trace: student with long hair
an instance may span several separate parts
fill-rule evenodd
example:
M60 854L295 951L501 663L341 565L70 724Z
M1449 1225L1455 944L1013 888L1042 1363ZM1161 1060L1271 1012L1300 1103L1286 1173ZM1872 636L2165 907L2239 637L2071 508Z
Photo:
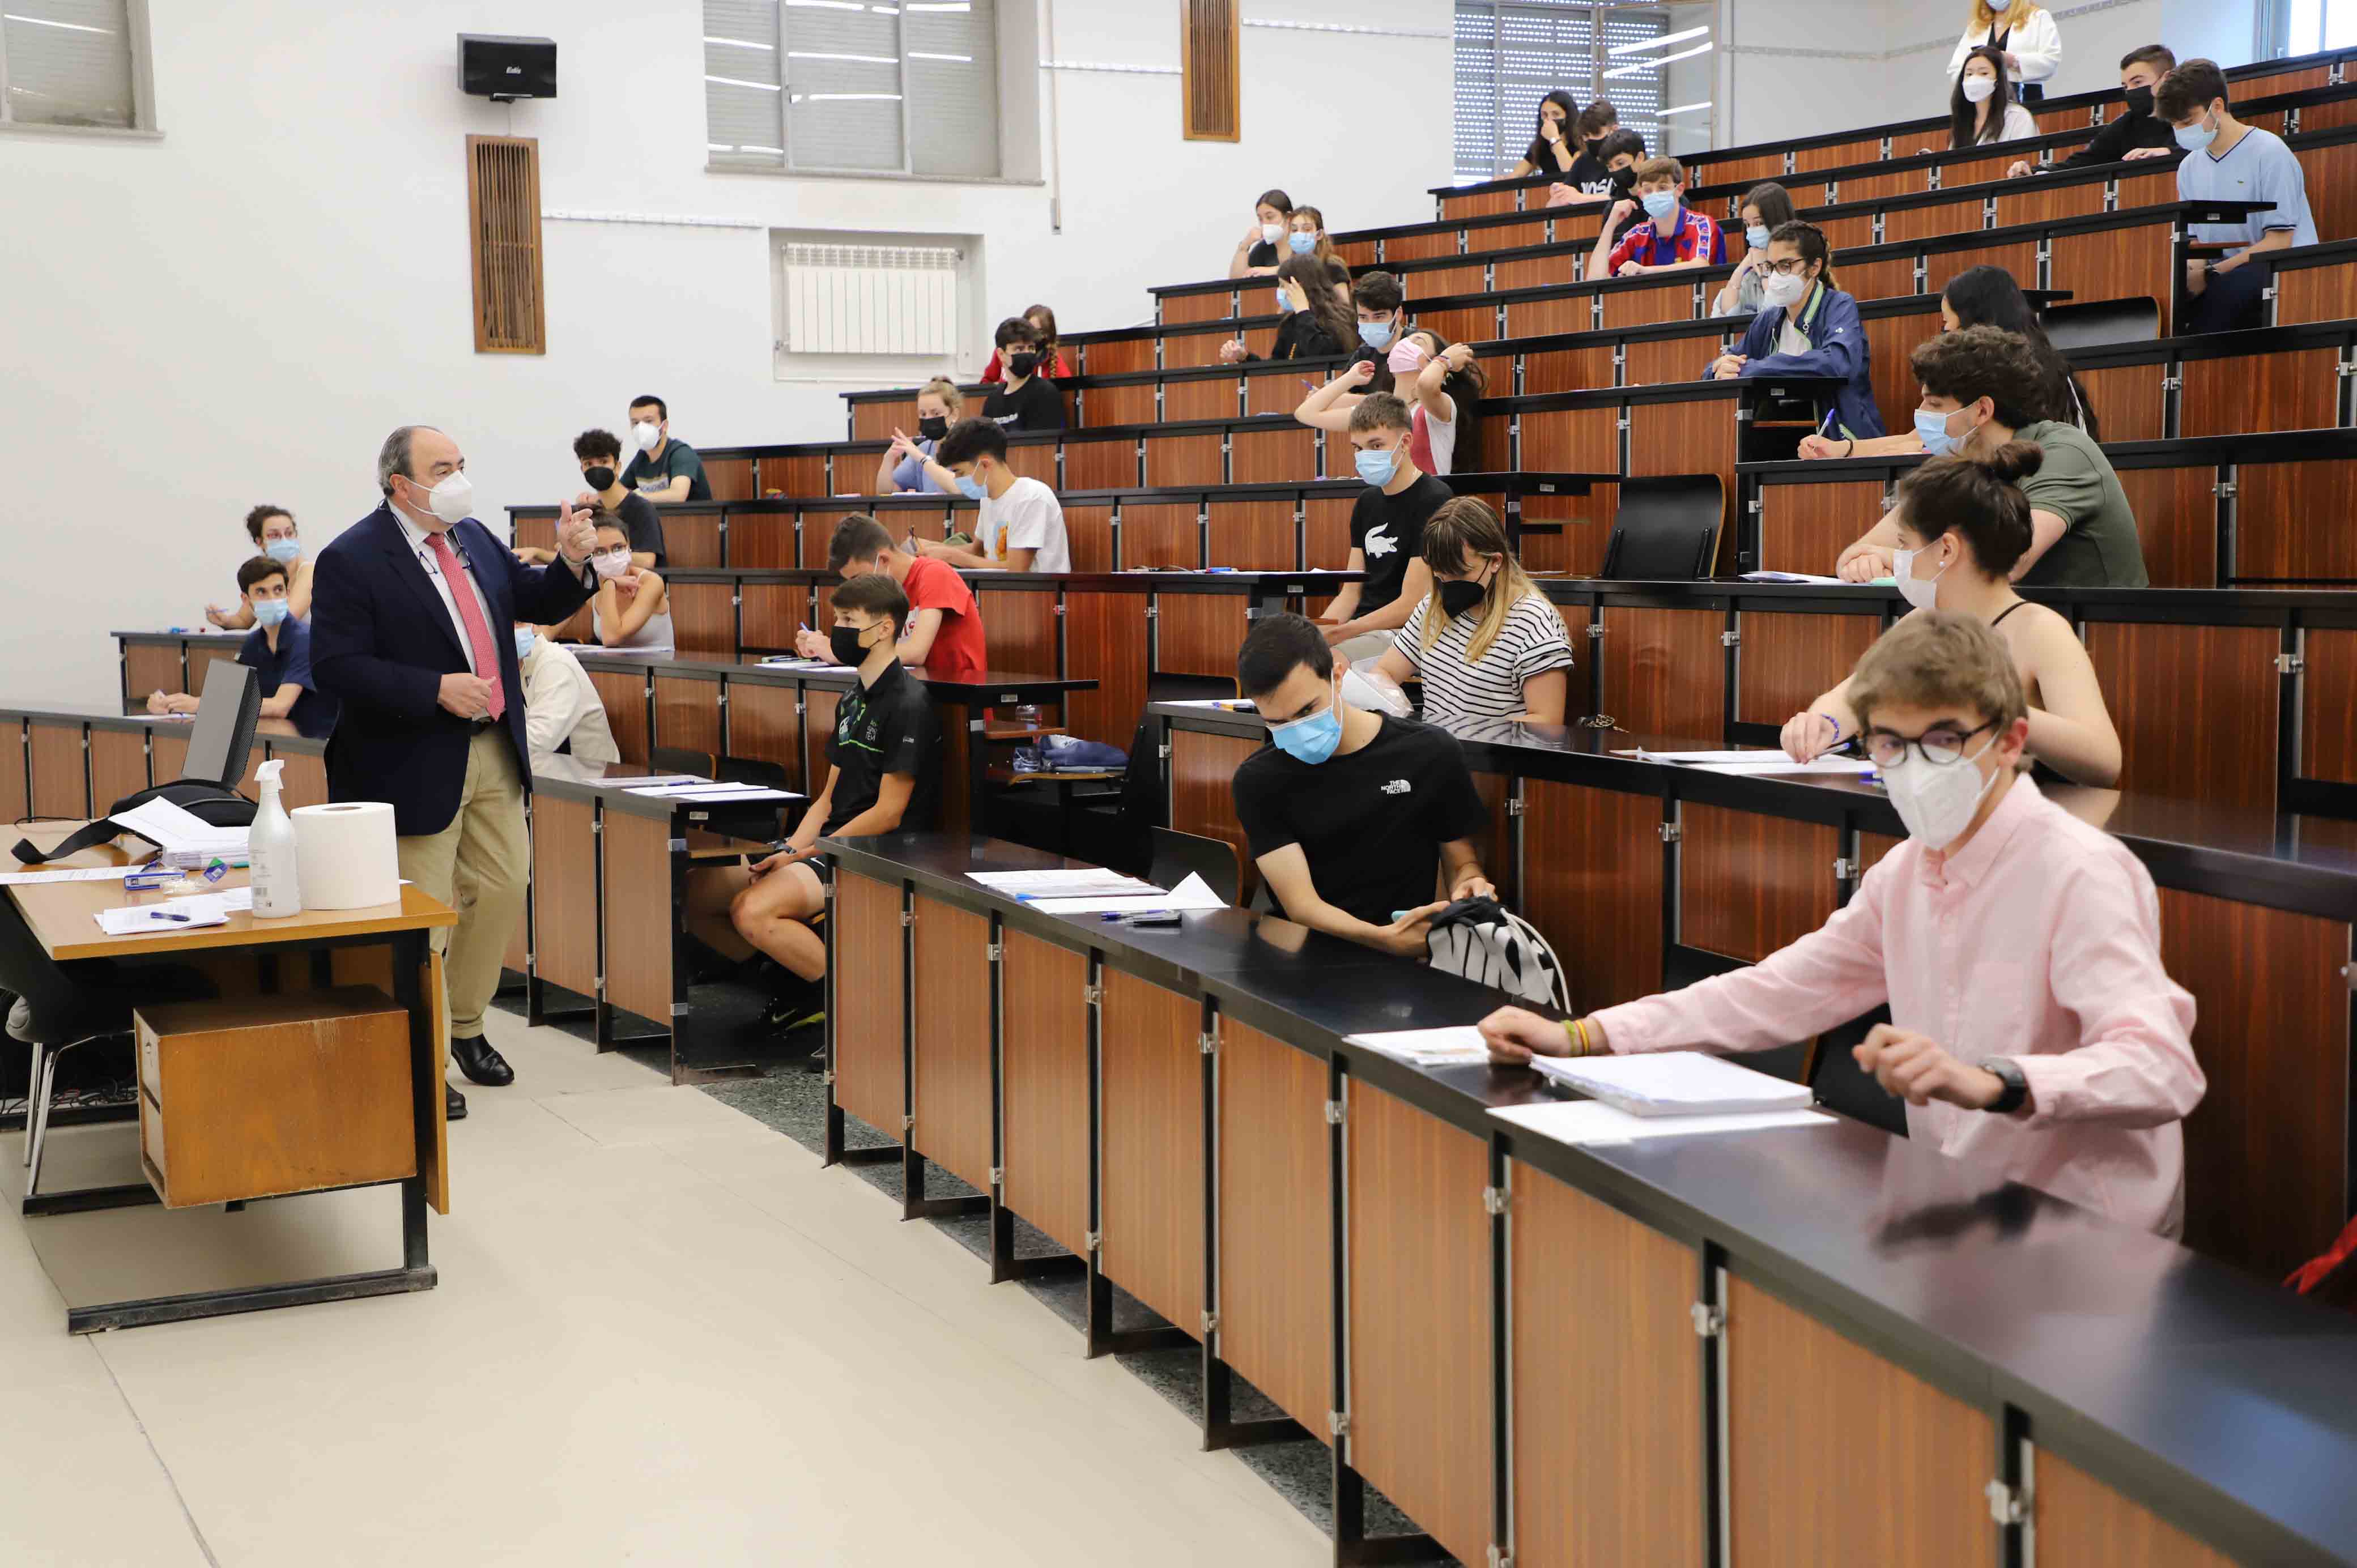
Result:
M1720 317L1754 313L1764 306L1764 285L1767 274L1767 249L1773 231L1797 216L1790 194L1779 182L1768 181L1754 186L1744 197L1740 208L1746 249L1730 277L1713 301L1711 315Z
M1880 436L1884 432L1871 384L1870 354L1855 297L1836 287L1830 248L1821 229L1796 220L1779 227L1770 238L1763 285L1764 307L1753 317L1739 350L1720 356L1709 368L1707 378L1724 380L1761 376L1834 376L1846 382L1819 433L1848 438Z
M1270 359L1280 360L1335 358L1351 353L1358 342L1353 312L1333 290L1329 267L1311 252L1288 255L1278 266L1277 301L1287 316L1277 330ZM1253 362L1263 358L1248 349L1241 336L1222 344L1221 358L1223 363Z
M924 471L926 460L931 458L952 424L963 417L965 401L962 391L947 378L937 378L921 387L916 400L919 433L913 441L897 427L893 432L896 444L883 454L875 479L875 493L880 495L911 492L955 493L936 484Z
M1273 274L1280 259L1279 247L1285 244L1288 220L1295 207L1285 190L1273 188L1263 193L1255 204L1254 223L1234 249L1227 274L1230 278Z
M2020 101L2032 103L2043 101L2043 83L2053 77L2060 65L2061 44L2053 16L2032 0L2010 0L1995 6L1987 0L1968 0L1967 21L1946 69L1952 80L1960 73L1971 50L1983 46L1994 47L2000 54L2007 77L2021 84Z
M1074 373L1066 357L1061 354L1054 312L1045 304L1035 304L1024 309L1023 317L1032 325L1037 335L1036 350L1040 356L1037 373L1052 380L1067 380ZM1004 379L1004 363L999 350L995 347L982 379L985 382L1001 382Z
M1334 277L1338 295L1347 309L1351 301L1351 269L1331 242L1321 209L1305 204L1297 207L1291 216L1287 244L1289 254L1312 254L1326 263Z
M1391 341L1382 365L1362 358L1306 398L1295 414L1299 423L1341 435L1351 430L1351 412L1370 392L1392 391L1410 405L1412 422L1409 453L1418 469L1443 477L1458 471L1477 472L1479 399L1486 390L1486 379L1468 344L1451 344L1436 331L1419 327ZM1378 383L1384 375L1391 379L1388 388Z
M1537 174L1550 174L1560 179L1569 177L1579 149L1574 140L1575 123L1580 112L1571 92L1559 89L1548 92L1538 106L1534 138L1522 157L1503 177L1520 178Z
M2034 116L2015 99L2003 52L1986 45L1969 51L1953 86L1950 107L1950 150L1957 150L1994 143L2035 137L2039 134Z
M1562 618L1519 565L1495 511L1475 497L1458 497L1443 504L1426 522L1421 550L1434 584L1379 660L1377 670L1395 682L1422 681L1424 715L1432 721L1518 718L1535 724L1562 724L1566 713L1568 673L1575 662Z

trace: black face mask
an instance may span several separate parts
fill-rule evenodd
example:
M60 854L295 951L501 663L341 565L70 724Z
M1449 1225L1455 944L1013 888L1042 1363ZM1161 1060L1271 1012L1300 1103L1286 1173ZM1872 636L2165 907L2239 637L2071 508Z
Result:
M2127 113L2132 116L2148 116L2154 112L2154 90L2148 86L2126 89L2126 99Z
M1635 183L1634 166L1612 171L1610 177L1611 193L1617 198L1626 199L1632 194Z
M1019 379L1028 377L1038 366L1039 356L1035 350L1019 350L1010 353L1006 358L1006 366L1009 372Z
M1476 609L1486 600L1487 588L1478 582L1468 580L1456 580L1438 583L1437 587L1441 607L1452 619L1465 616Z
M932 416L920 419L919 424L920 439L938 442L946 435L949 422L945 416Z
M613 467L605 466L595 466L584 470L584 478L591 489L601 492L612 487L616 478L616 471Z
M837 626L830 631L830 648L835 663L856 669L862 665L871 650L862 644L866 628L855 628Z
M1591 158L1600 158L1599 150L1605 138L1598 137L1587 140L1584 145L1585 150Z

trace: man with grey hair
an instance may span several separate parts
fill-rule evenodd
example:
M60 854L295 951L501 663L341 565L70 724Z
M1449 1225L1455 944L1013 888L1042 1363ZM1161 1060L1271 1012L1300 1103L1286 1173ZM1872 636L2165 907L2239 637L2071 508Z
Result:
M456 928L436 938L443 952L451 1054L472 1081L496 1086L512 1082L513 1070L484 1037L484 1017L496 987L506 945L522 913L529 864L522 803L531 775L522 691L511 628L519 620L552 625L567 618L592 594L596 580L587 564L596 536L587 512L560 507L557 561L527 566L472 515L473 491L457 443L433 426L402 425L384 440L376 470L383 502L317 554L312 607L313 671L320 690L341 699L342 712L325 750L331 800L386 800L394 807L402 875L459 912ZM446 1085L451 1116L465 1114L465 1101Z

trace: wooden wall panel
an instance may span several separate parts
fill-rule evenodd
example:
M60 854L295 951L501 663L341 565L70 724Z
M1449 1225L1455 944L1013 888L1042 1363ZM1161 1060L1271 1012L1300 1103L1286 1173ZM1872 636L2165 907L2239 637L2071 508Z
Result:
M1248 904L1257 886L1257 873L1234 811L1232 782L1236 767L1261 747L1261 742L1242 737L1173 729L1168 767L1172 801L1169 825L1177 831L1220 839L1229 843L1238 854L1241 872L1239 904Z
M1355 1079L1350 1088L1345 1132L1348 1229L1351 1463L1461 1563L1481 1563L1491 1540L1492 1462L1491 1378L1490 1223L1481 1197L1487 1183L1487 1151L1483 1141Z
M802 584L747 583L740 588L739 633L744 651L791 651L796 629L810 622L810 590Z
M27 816L29 811L27 768L28 761L25 747L25 722L19 719L0 720L0 823L15 824Z
M1338 571L1345 569L1351 547L1349 523L1356 500L1354 497L1311 498L1304 501L1304 569L1314 571Z
M1835 827L1687 801L1682 808L1683 834L1680 859L1680 940L1687 946L1755 962L1822 926L1835 909L1837 892L1833 865L1840 851L1840 837Z
M834 488L829 482L827 454L821 452L762 456L759 460L763 494L792 498L824 497L834 494ZM845 458L855 470L862 461L866 465L864 477L872 476L877 461L876 455Z
M1563 527L1557 534L1524 533L1519 553L1527 569L1534 571L1595 576L1600 570L1617 510L1619 485L1609 483L1593 484L1587 496L1526 497L1523 508L1524 522L1555 521Z
M748 513L733 514L728 521L727 565L733 568L762 567L787 568L802 565L797 523L799 513Z
M2357 270L2344 265L2321 265L2276 270L2276 325L2286 326L2345 319L2357 316Z
M1249 570L1289 571L1302 569L1293 502L1277 500L1212 501L1208 505L1207 564Z
M1867 532L1883 514L1885 489L1878 479L1815 484L1775 484L1761 486L1760 569L1832 575L1840 551Z
M1150 335L1089 343L1082 346L1083 362L1080 368L1083 374L1096 376L1133 373L1155 369L1154 339Z
M1602 327L1610 328L1693 318L1696 316L1693 281L1674 276L1670 281L1643 287L1605 290L1603 294Z
M1299 483L1317 477L1317 433L1306 428L1296 429L1239 433L1232 438L1231 458L1233 483ZM1328 435L1329 445L1348 447L1347 435ZM1217 475L1200 482L1216 482Z
M1781 725L1845 678L1881 632L1879 613L1851 615L1781 613L1746 610L1739 615L1740 645L1738 655L1737 719L1741 722Z
M1838 168L1849 165L1874 162L1880 155L1880 137L1870 138L1811 148L1796 149L1794 160L1796 171L1804 173L1820 169Z
M1287 366L1280 370L1245 376L1247 414L1291 413L1311 389L1302 383L1323 380L1324 371ZM1239 445L1231 460L1240 462L1243 447Z
M1912 260L1901 257L1856 264L1836 257L1836 282L1861 301L1912 295L1918 292L1915 286Z
M657 673L652 678L656 714L653 746L680 747L718 755L723 751L718 682Z
M1091 1148L1087 1020L1082 994L1089 975L1087 956L1010 929L1003 933L1001 1051L1005 1136L1004 1203L1071 1252L1084 1255L1090 1222Z
M1462 295L1477 295L1485 293L1489 286L1485 280L1486 265L1478 263L1461 266L1433 269L1415 274L1414 281L1416 297L1428 300ZM1419 326L1432 326L1429 318L1418 317Z
M2106 443L2165 439L2165 365L2155 363L2078 371L2077 377L2084 397L2098 417L2101 438Z
M994 1161L995 1115L992 1079L992 1030L989 918L921 895L915 899L913 1047L914 1147L978 1190L988 1191Z
M1198 1337L1205 1298L1203 1065L1201 1002L1111 969L1103 971L1100 1031L1102 1266L1107 1275L1168 1320Z
M170 782L180 779L184 772L188 738L186 731L159 728L151 736L151 779L156 782Z
M1190 501L1172 504L1124 504L1120 513L1119 569L1125 570L1153 567L1200 568L1202 564L1199 506Z
M1608 346L1533 352L1524 357L1524 393L1531 395L1592 390L1615 385L1613 360ZM1539 416L1526 416L1524 427L1526 439L1531 427L1529 420Z
M2234 1568L2234 1559L2212 1550L2042 1447L2036 1453L2030 1498L2035 1538L2040 1558L2079 1568Z
M2118 787L2130 791L2241 809L2271 809L2275 800L2278 633L2272 628L2093 622L2085 627L2088 650L2122 743L2124 766ZM2189 733L2203 736L2201 746L2186 745Z
M1997 197L1997 227L2004 227L2103 212L2105 194L2101 182L2052 188L2031 181L2005 189Z
M662 520L666 570L676 567L712 569L722 566L721 520L716 515L671 516Z
M1163 366L1167 369L1195 368L1221 363L1221 346L1232 336L1242 336L1251 350L1265 357L1274 346L1274 328L1248 328L1236 333L1229 330L1168 332L1163 336Z
M323 757L299 753L282 753L274 746L273 756L285 761L281 776L283 803L289 811L305 806L328 804L328 791ZM103 807L118 797L101 796L93 804ZM142 760L136 776L145 779L146 764Z
M183 655L178 644L123 644L124 697L127 703L143 707L147 695L158 690L169 693L187 690Z
M1596 309L1592 295L1549 296L1509 302L1507 308L1508 338L1518 338L1590 331L1596 326ZM1611 384L1609 379L1587 384ZM1564 353L1583 353L1587 350L1567 350ZM1559 390L1584 390L1577 387L1566 387ZM1569 280L1549 279L1551 283Z
M1718 743L1726 724L1723 682L1714 676L1724 665L1726 650L1721 641L1726 618L1718 611L1609 607L1603 612L1606 633L1599 657L1602 678L1602 712L1614 717L1621 727L1638 734Z
M1331 1202L1326 1065L1318 1058L1230 1018L1222 1022L1218 1072L1218 1350L1228 1364L1310 1432L1322 1434L1332 1400Z
M1621 384L1638 386L1695 381L1702 379L1708 365L1722 349L1722 339L1711 336L1631 341L1626 344Z
M1870 382L1877 409L1887 433L1911 431L1913 413L1921 400L1921 390L1913 373L1910 357L1913 349L1937 333L1941 323L1936 313L1867 317L1862 322L1868 348Z
M1964 270L1984 263L2003 267L2018 279L2038 276L2036 245L2026 242L2020 244L1962 249L1930 253L1923 293L1936 294L1943 290L1947 282ZM2056 286L2074 288L2081 299L2107 299L2150 292L2149 288L2126 289L2121 295L2104 291L2103 280L2091 276L2088 282L2065 281L2061 246L2071 237L2057 242ZM2166 245L2161 247L2161 263L2157 269L2129 270L2134 277L2145 281L2157 274L2165 293L2168 282ZM1910 285L1891 291L1897 293L1917 292ZM1846 286L1847 268L1838 274Z
M1584 1013L1651 994L1663 987L1663 809L1658 797L1598 789L1535 779L1526 782L1523 858L1523 914L1542 931L1563 961L1573 1008Z
M1702 1379L1690 1313L1697 1270L1695 1251L1554 1178L1519 1163L1512 1167L1511 1245L1515 1561L1533 1568L1605 1563L1694 1565L1703 1562ZM1566 1326L1577 1325L1580 1353L1565 1355Z
M1145 442L1144 482L1150 487L1215 485L1224 482L1223 437L1216 434L1174 436L1148 435Z
M1161 296L1161 322L1165 325L1179 325L1223 319L1233 314L1234 289L1230 289L1190 294L1173 294Z
M775 763L785 770L790 787L810 792L803 775L801 718L797 711L798 693L794 687L734 682L730 684L725 753L729 756Z
M1159 421L1166 422L1232 418L1239 408L1237 379L1232 376L1217 379L1170 380L1163 383L1163 400ZM1143 416L1127 422L1150 424L1157 422L1149 403ZM1094 422L1104 425L1118 423L1111 418ZM1145 391L1151 392L1151 387L1141 387Z
M1518 188L1506 189L1443 197L1439 202L1443 220L1474 216L1486 216L1520 209L1523 190Z
M1017 476L1037 478L1053 489L1080 489L1068 481L1060 484L1058 477L1058 453L1063 443L1060 436L1032 436L1017 437L1010 442L1007 456L1007 467Z
M2116 474L2134 515L2149 584L2153 587L2191 588L2220 586L2216 520L2216 469L2205 467L2120 469Z
M1064 477L1060 489L1068 491L1084 491L1135 488L1139 482L1135 438L1125 435L1100 439L1069 438L1064 442Z
M2190 437L2251 432L2330 428L2337 424L2339 350L2331 347L2209 360L2188 360L2181 365L2180 435Z
M125 797L150 786L146 736L141 732L106 729L93 726L89 730L89 752L91 811L101 813ZM296 759L308 761L317 768L318 758L290 759L288 767L282 770L282 778L293 772ZM289 797L286 801L290 810L296 803ZM324 803L306 800L301 804Z
M1065 634L1068 674L1097 680L1096 690L1072 693L1066 704L1066 725L1073 735L1129 749L1146 699L1147 685L1146 596L1134 593L1069 592L1066 596Z
M2172 259L2164 227L2157 225L2053 236L2050 243L2053 286L2071 289L2081 300L2116 300L2150 296L2160 304L2163 336L2171 333ZM2125 188L2121 198L2123 208L2128 204ZM2017 270L2017 277L2029 274Z
M1386 238L1383 242L1384 261L1391 262L1429 259L1437 256L1458 253L1458 231L1448 230Z
M31 750L31 814L37 817L81 820L91 814L82 724L60 725L34 721L29 725Z
M1522 470L1618 474L1621 471L1617 409L1609 407L1534 412L1520 415L1520 460L1517 466Z
M2298 772L2303 777L2357 784L2357 629L2311 628L2306 634L2304 647L2307 668L2301 682L2301 747Z
M812 793L824 787L830 768L825 748L833 734L840 695L833 691L813 687L802 689L802 696L804 706L802 730L805 753L803 774Z
M1938 237L1979 230L1982 226L1982 199L1977 193L1959 196L1958 199L1918 206L1889 209L1884 213L1884 242L1900 242Z
M640 671L587 671L604 705L621 761L646 765L650 742L646 676Z
M1237 653L1248 630L1246 616L1248 602L1241 594L1165 593L1156 596L1157 621L1155 671L1165 674L1185 674L1228 680L1233 679Z
M2235 579L2321 582L2357 581L2357 540L2346 527L2318 527L2319 518L2343 514L2357 480L2357 461L2326 460L2243 465L2238 467L2233 575Z
M2209 1084L2203 1101L2185 1123L2187 1246L2244 1265L2272 1282L2329 1246L2346 1219L2350 993L2339 972L2352 958L2349 923L2164 887L2160 892L2163 965L2197 1000L2194 1049Z
M733 662L737 655L737 632L734 586L727 583L682 583L666 585L669 611L673 617L674 648L681 657Z
M1093 429L1155 424L1157 417L1155 383L1148 382L1090 387L1078 393L1076 399L1081 412L1080 427ZM1172 383L1173 392L1181 384L1192 383Z
M533 796L531 840L534 972L540 980L587 996L596 995L597 969L597 900L595 883L598 842L593 829L594 805L541 791Z
M834 1100L849 1114L897 1141L906 1103L904 1049L906 967L903 948L902 888L898 885L847 872L837 874L832 919L836 927L830 942L837 955L859 954L856 974L839 972L830 1011L834 1077Z
M607 896L600 907L604 933L605 998L609 1004L668 1027L674 998L669 821L615 811L603 815L600 843ZM632 890L633 896L615 896L623 889Z
M1110 573L1115 568L1112 522L1114 509L1108 505L1065 506L1064 516L1070 553L1075 573Z
M1529 221L1473 228L1467 232L1466 252L1476 254L1523 248L1545 242L1545 220L1534 219ZM1558 237L1566 238L1571 236L1560 233Z
M1911 1568L1981 1568L1996 1560L1996 1530L1981 1488L1994 1464L1996 1434L1988 1416L1865 1349L1738 1276L1727 1301L1730 1520L1736 1559L1749 1568L1819 1568L1827 1563L1907 1563Z
M1000 589L985 587L975 593L985 634L989 669L999 671L1048 676L1061 674L1056 614L1059 594L1051 589Z

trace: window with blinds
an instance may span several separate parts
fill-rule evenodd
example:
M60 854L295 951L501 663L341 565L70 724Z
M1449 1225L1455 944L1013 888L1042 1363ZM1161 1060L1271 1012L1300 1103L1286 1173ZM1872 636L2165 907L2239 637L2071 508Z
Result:
M1661 146L1662 71L1638 56L1609 57L1609 48L1663 36L1669 24L1667 9L1557 0L1458 0L1454 25L1456 65L1455 177L1461 184L1497 178L1513 166L1532 141L1539 103L1549 91L1566 89L1581 106L1601 96L1615 103L1622 126L1640 133L1651 151Z
M897 4L862 4L848 0L704 0L708 160L714 166L796 172L994 177L1000 173L996 0L901 0Z
M0 27L0 123L104 130L153 128L142 104L139 65L145 45L143 0L6 0Z

